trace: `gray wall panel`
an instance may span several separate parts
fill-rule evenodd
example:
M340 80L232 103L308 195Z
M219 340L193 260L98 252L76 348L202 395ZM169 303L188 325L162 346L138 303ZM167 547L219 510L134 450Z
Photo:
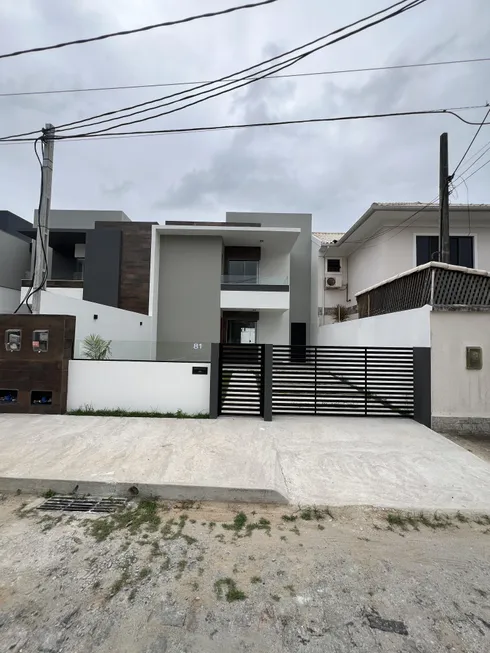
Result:
M118 308L119 300L119 285L122 233L116 229L97 229L87 232L84 273L83 299Z

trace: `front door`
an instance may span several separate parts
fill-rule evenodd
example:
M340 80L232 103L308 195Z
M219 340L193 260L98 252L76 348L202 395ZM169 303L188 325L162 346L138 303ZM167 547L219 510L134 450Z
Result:
M232 319L228 319L227 324L226 343L231 344L255 344L256 340L256 322Z

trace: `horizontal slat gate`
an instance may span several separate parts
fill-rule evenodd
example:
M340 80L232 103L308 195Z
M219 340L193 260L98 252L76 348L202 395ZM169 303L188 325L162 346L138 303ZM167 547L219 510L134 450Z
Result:
M236 345L226 344L220 344L220 375L219 408L220 414L241 415L263 415L263 345L243 344Z
M273 372L272 413L367 416L413 416L414 400L413 348L317 347L273 346Z

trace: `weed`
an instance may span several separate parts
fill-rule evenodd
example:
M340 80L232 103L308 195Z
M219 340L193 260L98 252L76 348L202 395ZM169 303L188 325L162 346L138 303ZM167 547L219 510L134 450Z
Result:
M48 499L54 497L56 494L53 490L49 489L48 490L44 492L42 496L46 499Z
M46 515L42 518L41 523L45 523L44 524L41 530L44 534L45 533L49 531L62 521L63 516L59 516L55 518Z
M183 533L182 537L186 542L189 545L191 545L197 542L197 539L188 535L184 534Z
M179 510L189 510L193 508L195 504L195 500L182 500L182 501L178 503L175 507Z
M322 524L318 524L317 527L320 530L325 530L325 528Z
M187 565L187 560L183 559L179 561L178 566L179 572L181 572L182 573L185 569Z
M289 529L290 531L299 536L300 534L300 532L297 526L295 525L293 528Z
M151 570L149 567L145 567L141 569L138 575L138 577L141 581L142 580L146 578L151 575Z
M205 526L208 524L206 523L208 522L205 521L201 522L202 527L203 526Z
M127 528L131 534L135 534L143 527L150 531L156 531L161 523L161 519L158 515L158 506L156 502L152 500L144 500L139 503L135 509L129 510L124 510L114 513L107 517L88 522L88 532L93 536L96 541L100 542L105 540L115 531Z
M110 589L110 597L113 597L127 585L130 578L129 570L124 569L121 575L112 585Z
M133 587L130 592L128 596L128 601L132 602L135 598L137 593L137 588Z
M149 538L149 534L148 533L144 533L142 536L143 539L147 539Z
M292 522L296 521L297 517L298 516L292 515L288 515L284 514L286 515L282 515L282 520L286 522Z
M150 554L152 558L163 555L162 554L158 541L154 540L151 544L151 554Z
M198 571L198 575L201 576L204 574L204 570L203 568L199 568Z
M327 514L331 519L334 519L333 515L328 507L326 509L322 509L312 506L313 507L308 507L302 510L300 514L301 519L308 521L315 520L320 521L324 519Z
M280 538L282 541L286 541L287 539L288 538L284 535L281 535Z
M199 588L199 583L197 581L193 581L191 584L191 586L192 590L197 591Z
M300 514L301 519L308 521L313 519L312 510L311 508L306 508L308 509L303 510Z
M288 591L291 597L297 596L296 595L296 591L293 585L291 584L284 586L284 589Z
M93 583L92 588L95 590L99 588L101 584L99 580L97 580Z
M274 601L279 602L281 597L276 594L272 594L271 597Z
M407 518L398 513L388 513L387 518L386 518L390 526L398 526L407 531Z
M212 531L216 525L216 522L212 521L211 522L210 521L208 525L210 530L211 531Z
M233 566L232 573L236 574L239 571L238 568L236 564Z
M253 584L257 584L262 583L262 578L259 576L252 576L250 580L251 583Z
M200 554L200 555L196 557L196 561L201 562L204 560L204 555Z
M255 561L255 556L251 555L249 555L248 558L251 561Z
M223 596L224 588L226 588L225 598L228 602L232 602L246 599L245 593L237 588L235 581L231 578L225 578L217 580L214 584L214 590L218 599L221 599Z
M247 517L244 512L239 512L235 517L232 523L226 523L222 524L222 527L227 530L232 530L237 533L244 528L247 521Z
M189 522L193 524L197 523L196 522L196 519L190 519Z
M169 570L170 566L170 560L169 556L165 556L165 560L163 562L160 567L160 571L164 572Z
M216 539L222 543L226 542L225 541L225 537L224 534L221 533L216 535L215 538Z
M456 519L461 523L466 523L470 520L468 518L459 511L456 514Z
M264 530L270 535L271 526L270 521L264 518L260 518L258 522L250 523L246 525L246 532L247 536L251 536L253 530Z

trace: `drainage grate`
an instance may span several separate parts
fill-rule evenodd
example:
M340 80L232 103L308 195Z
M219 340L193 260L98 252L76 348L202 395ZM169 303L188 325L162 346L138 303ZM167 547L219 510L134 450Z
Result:
M125 507L127 503L127 499L122 498L102 497L86 497L60 496L55 496L48 499L38 507L38 509L48 511L60 511L75 512L73 511L96 513L108 513L115 512L117 509Z

